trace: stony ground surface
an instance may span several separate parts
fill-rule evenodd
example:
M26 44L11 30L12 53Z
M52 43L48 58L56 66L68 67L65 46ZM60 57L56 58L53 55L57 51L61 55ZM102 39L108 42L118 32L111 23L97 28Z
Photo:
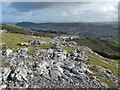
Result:
M48 41L54 45L54 46L50 48L46 49L42 49L38 47L36 47L36 48L33 55L28 54L29 47L25 48L20 48L16 50L7 49L2 51L1 52L1 58L0 62L2 62L2 64L0 68L0 88L13 88L11 87L18 88L108 88L112 85L115 87L119 86L117 84L119 79L114 72L115 71L111 71L111 69L107 69L101 66L95 66L89 62L93 57L97 57L98 59L103 58L97 54L87 47L83 46L79 46L74 42L70 42L55 40L52 39ZM106 81L101 81L103 80L107 80L105 79L110 80L114 82L112 84ZM115 67L118 68L120 67L118 63ZM109 63L105 61L104 61L104 63Z

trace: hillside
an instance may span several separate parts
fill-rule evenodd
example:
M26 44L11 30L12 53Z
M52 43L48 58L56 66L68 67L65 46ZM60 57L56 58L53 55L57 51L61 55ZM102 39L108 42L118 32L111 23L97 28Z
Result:
M105 57L109 58L120 59L120 53L119 49L120 51L119 41L117 40L107 40L94 37L87 37L89 38L85 38L78 40L74 40L75 42L82 46L86 46L90 48L95 52Z
M8 32L15 33L23 34L27 35L31 35L45 37L51 37L58 36L62 34L63 35L67 33L60 32L58 33L54 31L41 31L43 30L39 31L27 29L20 27L12 25L4 24L0 25L2 26L2 30L7 30Z
M0 87L8 88L12 87L17 88L30 88L34 87L43 88L92 88L117 88L118 86L119 74L120 67L119 60L105 58L99 55L86 46L88 44L92 46L97 45L104 44L104 45L108 42L104 43L99 41L97 41L94 38L90 39L86 39L85 43L87 43L85 47L81 40L81 45L78 44L73 41L66 41L54 38L44 37L40 37L31 35L21 34L15 32L13 33L9 31L6 29L7 31L2 32L3 49L1 55L2 59L0 61L3 64L0 64L0 72L4 71L0 77ZM90 43L94 41L96 41L96 42L92 43ZM97 49L100 50L102 49Z
M60 55L64 55L65 52L65 50L68 55L65 61L61 61L65 56L61 56L59 57L58 58L59 62L65 62L66 64L68 60L69 63L74 63L72 64L79 62L86 65L84 68L84 70L86 66L87 67L86 70L91 70L87 72L91 74L90 75L86 73L85 76L88 78L95 78L96 82L103 83L109 87L116 87L117 83L113 82L114 81L117 79L118 75L118 70L117 63L118 65L118 60L116 60L104 58L96 54L86 47L74 45L72 45L72 42L70 42L56 41L52 39L48 41L47 40L47 38L35 38L31 36L27 35L11 33L3 33L3 40L6 46L9 46L6 48L8 48L14 51L8 56L6 57L3 56L4 61L5 59L4 63L2 67L9 67L10 63L6 61L10 58L13 58L16 59L10 62L12 63L12 62L16 63L20 61L15 61L18 60L19 60L25 64L23 65L28 65L25 63L26 59L29 64L32 60L33 66L36 61L39 65L40 61L42 63L48 63L48 65L51 65L53 63L49 64L50 63L43 59L42 59L43 57L47 59L49 54L47 52L49 51L50 54L51 50L55 50L53 49L58 50L54 47L59 48L55 46L54 45L56 44L51 45L49 44L45 44L38 46L40 45L34 46L35 45L23 46L18 46L18 43L25 42L29 40L37 40L44 41L53 43L56 42L61 42L58 44L62 45L61 49L58 54L58 56L60 52L62 54ZM69 56L69 54L72 55L74 55L75 51L73 51L78 49L79 48L82 56L82 52L86 53L85 54L86 60L82 59L83 55L80 60L73 60L70 58L78 57L74 56ZM15 53L17 52L15 51L23 48L28 48L28 52L26 54L24 53L22 57L20 56L19 55L22 55L22 53L20 54L17 55L19 56L13 56L18 54L16 54ZM38 76L34 76L34 74L33 73L34 78L28 78L28 75L26 78L29 80L34 79L35 82L35 77L37 81L38 79L39 81ZM48 60L51 60L57 63L57 57L55 56L53 60L52 57ZM81 86L81 84L85 85L84 87L90 87L90 85L86 86L83 82L79 82L79 80L78 78L77 81ZM76 80L74 77L67 76L73 80L72 83L76 83L73 81ZM82 76L81 79L83 79L87 84L86 80L88 79L84 79L84 76ZM51 76L52 79L52 77L57 80L57 77L53 76ZM107 74L105 71L105 70L110 70ZM77 74L74 72L75 78ZM63 68L61 69L66 71L66 69ZM37 74L38 74L39 71L37 71L36 75ZM41 79L43 83L43 81L45 79ZM47 78L48 78L48 76L44 76ZM92 81L88 83L91 83L92 85ZM11 85L12 87L12 83L8 85ZM61 63L59 63L58 64L54 64L57 65ZM99 87L103 87L105 86L101 86ZM41 69L39 68L38 68L38 70ZM45 82L49 82L49 79L48 81ZM58 53L54 54L57 55L57 54ZM27 58L24 57L28 56L27 57ZM24 60L24 61L22 60L23 58ZM33 60L34 58L35 60L35 61ZM6 62L7 64L7 65L5 64ZM21 67L24 68L24 67L25 66ZM49 67L53 68L50 66L49 66ZM15 37L17 38L12 38ZM73 46L68 46L71 45ZM39 54L40 56L37 55ZM59 79L58 82L59 84ZM25 82L24 84L26 85ZM95 84L94 86L96 87ZM22 40L21 38L22 36ZM71 65L70 67L72 67ZM76 67L78 67L77 65ZM37 67L35 68L37 69ZM22 70L21 68L20 70ZM45 73L47 73L46 71ZM30 85L29 83L28 85ZM76 87L78 87L77 85ZM37 56L34 56L35 55ZM38 58L40 59L37 59ZM43 61L45 62L42 62ZM29 68L30 70L30 67ZM71 72L72 74L72 71ZM56 74L57 76L57 73ZM64 76L64 73L63 74ZM111 73L113 74L110 74Z

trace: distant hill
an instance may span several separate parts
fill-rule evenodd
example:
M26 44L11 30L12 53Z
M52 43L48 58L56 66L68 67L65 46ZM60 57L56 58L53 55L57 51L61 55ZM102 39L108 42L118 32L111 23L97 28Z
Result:
M24 22L20 22L22 23L17 23L16 26L18 26L29 29L40 30L46 30L44 31L48 30L46 31L52 30L50 31L55 31L60 32L58 31L65 32L66 32L70 34L74 34L86 36L95 36L97 37L114 39L118 38L118 23L116 22L88 22L84 23L86 22L70 23L40 23Z
M16 33L28 35L40 36L45 37L51 37L67 34L63 32L59 32L59 33L55 31L45 31L41 30L39 31L27 29L19 26L17 26L6 24L2 24L2 29L5 30L6 30L11 33Z
M30 22L20 22L22 23L17 23L16 26L18 26L29 29L40 30L48 30L46 29L41 27L39 24Z

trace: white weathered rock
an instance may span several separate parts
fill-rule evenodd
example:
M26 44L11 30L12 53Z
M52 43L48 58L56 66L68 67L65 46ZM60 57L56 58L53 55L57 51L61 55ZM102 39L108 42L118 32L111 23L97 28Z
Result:
M25 46L28 46L30 44L28 43L24 42L19 45Z
M62 60L64 60L68 57L63 53L58 53L57 56Z
M21 71L18 73L20 74L22 78L24 78L25 81L28 82L27 77L27 71L28 73L27 69L22 68L24 69L20 68L18 68L18 71L16 69L16 72Z
M11 71L11 69L9 68L0 68L0 80L3 81L1 80L6 81Z
M50 70L50 74L53 79L58 80L58 77L61 77L61 73L55 68L53 68Z
M106 84L102 82L101 85L102 88L108 88L110 87Z
M117 64L114 66L119 67L120 67L120 64Z
M75 74L79 74L81 73L77 70L79 69L73 68L72 67L71 72Z
M63 73L63 69L59 66L57 66L58 71L61 73Z
M2 84L1 86L0 84L0 90L3 90L7 88L7 85L6 84Z
M50 54L51 54L55 51L52 49L48 49L47 53Z
M42 43L38 40L32 40L28 41L31 45L40 45Z
M18 56L27 58L29 56L27 54L28 48L22 48L18 50Z
M8 49L4 51L3 50L2 54L7 57L13 52L12 50Z

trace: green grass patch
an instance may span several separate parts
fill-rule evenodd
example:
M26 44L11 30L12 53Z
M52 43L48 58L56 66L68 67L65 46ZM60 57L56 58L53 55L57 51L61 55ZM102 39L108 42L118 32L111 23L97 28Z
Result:
M120 58L119 56L120 54L119 49L120 51L120 47L119 44L117 40L116 41L104 40L99 38L93 37L87 37L89 38L85 38L78 40L74 40L77 44L82 46L86 46L90 48L94 51L95 51L101 55L103 55L105 57L106 56L108 58Z
M40 44L39 47L43 49L48 49L53 47L55 45L51 44Z
M62 49L68 52L71 52L75 49L72 47L62 47Z
M96 66L91 66L90 69L91 70L95 72L95 73L98 72L98 68L97 70Z
M120 68L117 68L113 63L111 64L105 63L104 61L107 60L107 58L105 59L105 58L102 58L96 55L94 55L94 53L87 52L87 55L91 57L90 60L88 61L88 63L96 66L100 66L103 67L103 68L111 70L112 72L114 72L115 75L118 76L119 73L118 71ZM112 59L109 59L109 61L113 62L113 60ZM117 60L115 62L116 62ZM92 56L92 57L91 56ZM94 70L95 70L95 69Z
M2 35L3 39L3 43L6 43L2 46L4 50L5 45L6 46L11 49L22 48L29 47L27 46L23 46L19 45L20 43L27 42L30 40L43 40L42 36L41 38L35 38L30 35L19 34L15 33L3 33Z
M48 49L54 46L52 45L54 44L47 44L33 45L23 46L19 45L20 43L27 42L30 40L39 40L48 42L48 39L46 38L41 37L37 38L32 37L31 35L27 35L14 33L3 33L2 37L3 35L3 42L6 43L2 45L2 48L3 50L7 48L4 47L6 47L13 50L17 50L19 48L28 48L29 50L28 49L28 54L30 54L30 55L35 53L35 49L36 47L44 49Z
M112 82L113 81L110 81L106 79L100 79L99 81L104 83L107 84L111 89L111 87L115 87Z
M108 69L112 71L117 75L118 73L118 68L111 64L108 64L101 61L97 59L91 59L90 58L89 63L94 65L104 67L102 68Z
M36 54L35 53L35 48L31 47L30 47L27 53L30 55Z

